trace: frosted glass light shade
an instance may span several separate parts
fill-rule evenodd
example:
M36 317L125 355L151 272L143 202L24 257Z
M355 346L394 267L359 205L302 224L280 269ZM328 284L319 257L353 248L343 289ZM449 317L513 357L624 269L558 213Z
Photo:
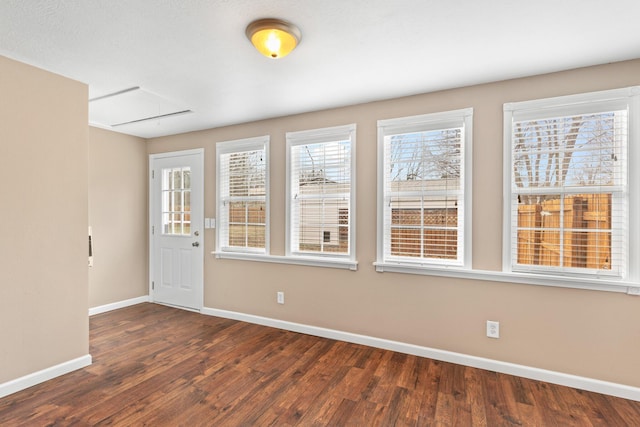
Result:
M246 33L247 37L259 52L265 56L274 59L282 58L288 54L296 47L300 40L301 36L299 29L293 25L284 21L273 19L265 19L252 22L247 28Z

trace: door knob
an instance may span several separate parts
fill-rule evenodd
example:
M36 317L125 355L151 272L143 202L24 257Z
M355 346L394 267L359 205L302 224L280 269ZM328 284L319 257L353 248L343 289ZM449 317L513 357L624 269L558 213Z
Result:
M194 242L192 244L193 247L199 247L199 245L200 245L198 241Z

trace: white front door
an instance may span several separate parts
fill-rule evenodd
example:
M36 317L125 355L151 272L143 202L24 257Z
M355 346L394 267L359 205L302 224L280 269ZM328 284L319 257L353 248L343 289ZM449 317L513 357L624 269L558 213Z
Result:
M203 222L203 149L150 155L150 261L151 301L197 310L202 309L203 299L203 251L204 245Z

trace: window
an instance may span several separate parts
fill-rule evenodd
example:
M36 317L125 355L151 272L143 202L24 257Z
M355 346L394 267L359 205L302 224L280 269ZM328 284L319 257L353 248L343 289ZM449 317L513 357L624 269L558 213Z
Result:
M471 260L471 223L470 219L471 195L471 142L473 109L460 110L395 119L378 121L378 178L379 186L378 209L378 271L384 271L384 266L401 265L412 267L447 267L470 268Z
M217 206L218 212L217 251L261 253L268 253L268 225L269 221L267 193L268 185L268 150L269 136L260 137L235 141L221 142L216 145L217 159Z
M624 89L509 104L505 104L505 200L504 261L505 269L518 272L571 275L589 275L596 278L611 279L637 278L636 267L630 265L630 254L636 253L638 226L628 220L638 216L638 174L631 175L629 165L637 165L636 117L639 92L637 88Z
M191 171L189 167L181 168L165 168L161 170L162 180L161 184L162 200L162 234L167 235L185 235L189 236L191 233Z
M355 168L355 125L287 133L287 184L288 188L287 225L287 256L321 256L354 260L355 256L354 224L355 200L355 181L353 175Z

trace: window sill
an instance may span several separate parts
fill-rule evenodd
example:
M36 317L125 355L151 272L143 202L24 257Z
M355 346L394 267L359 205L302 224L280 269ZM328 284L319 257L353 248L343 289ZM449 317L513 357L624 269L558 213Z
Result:
M373 263L377 272L388 272L412 274L478 280L546 286L615 292L633 295L640 295L640 283L619 281L608 279L592 279L553 275L542 275L523 273L455 268L441 268L379 262Z
M316 258L312 257L299 257L258 254L230 252L211 252L218 259L225 259L240 260L262 262L283 264L308 266L332 268L345 269L356 271L358 266L358 262L349 260L320 257Z

